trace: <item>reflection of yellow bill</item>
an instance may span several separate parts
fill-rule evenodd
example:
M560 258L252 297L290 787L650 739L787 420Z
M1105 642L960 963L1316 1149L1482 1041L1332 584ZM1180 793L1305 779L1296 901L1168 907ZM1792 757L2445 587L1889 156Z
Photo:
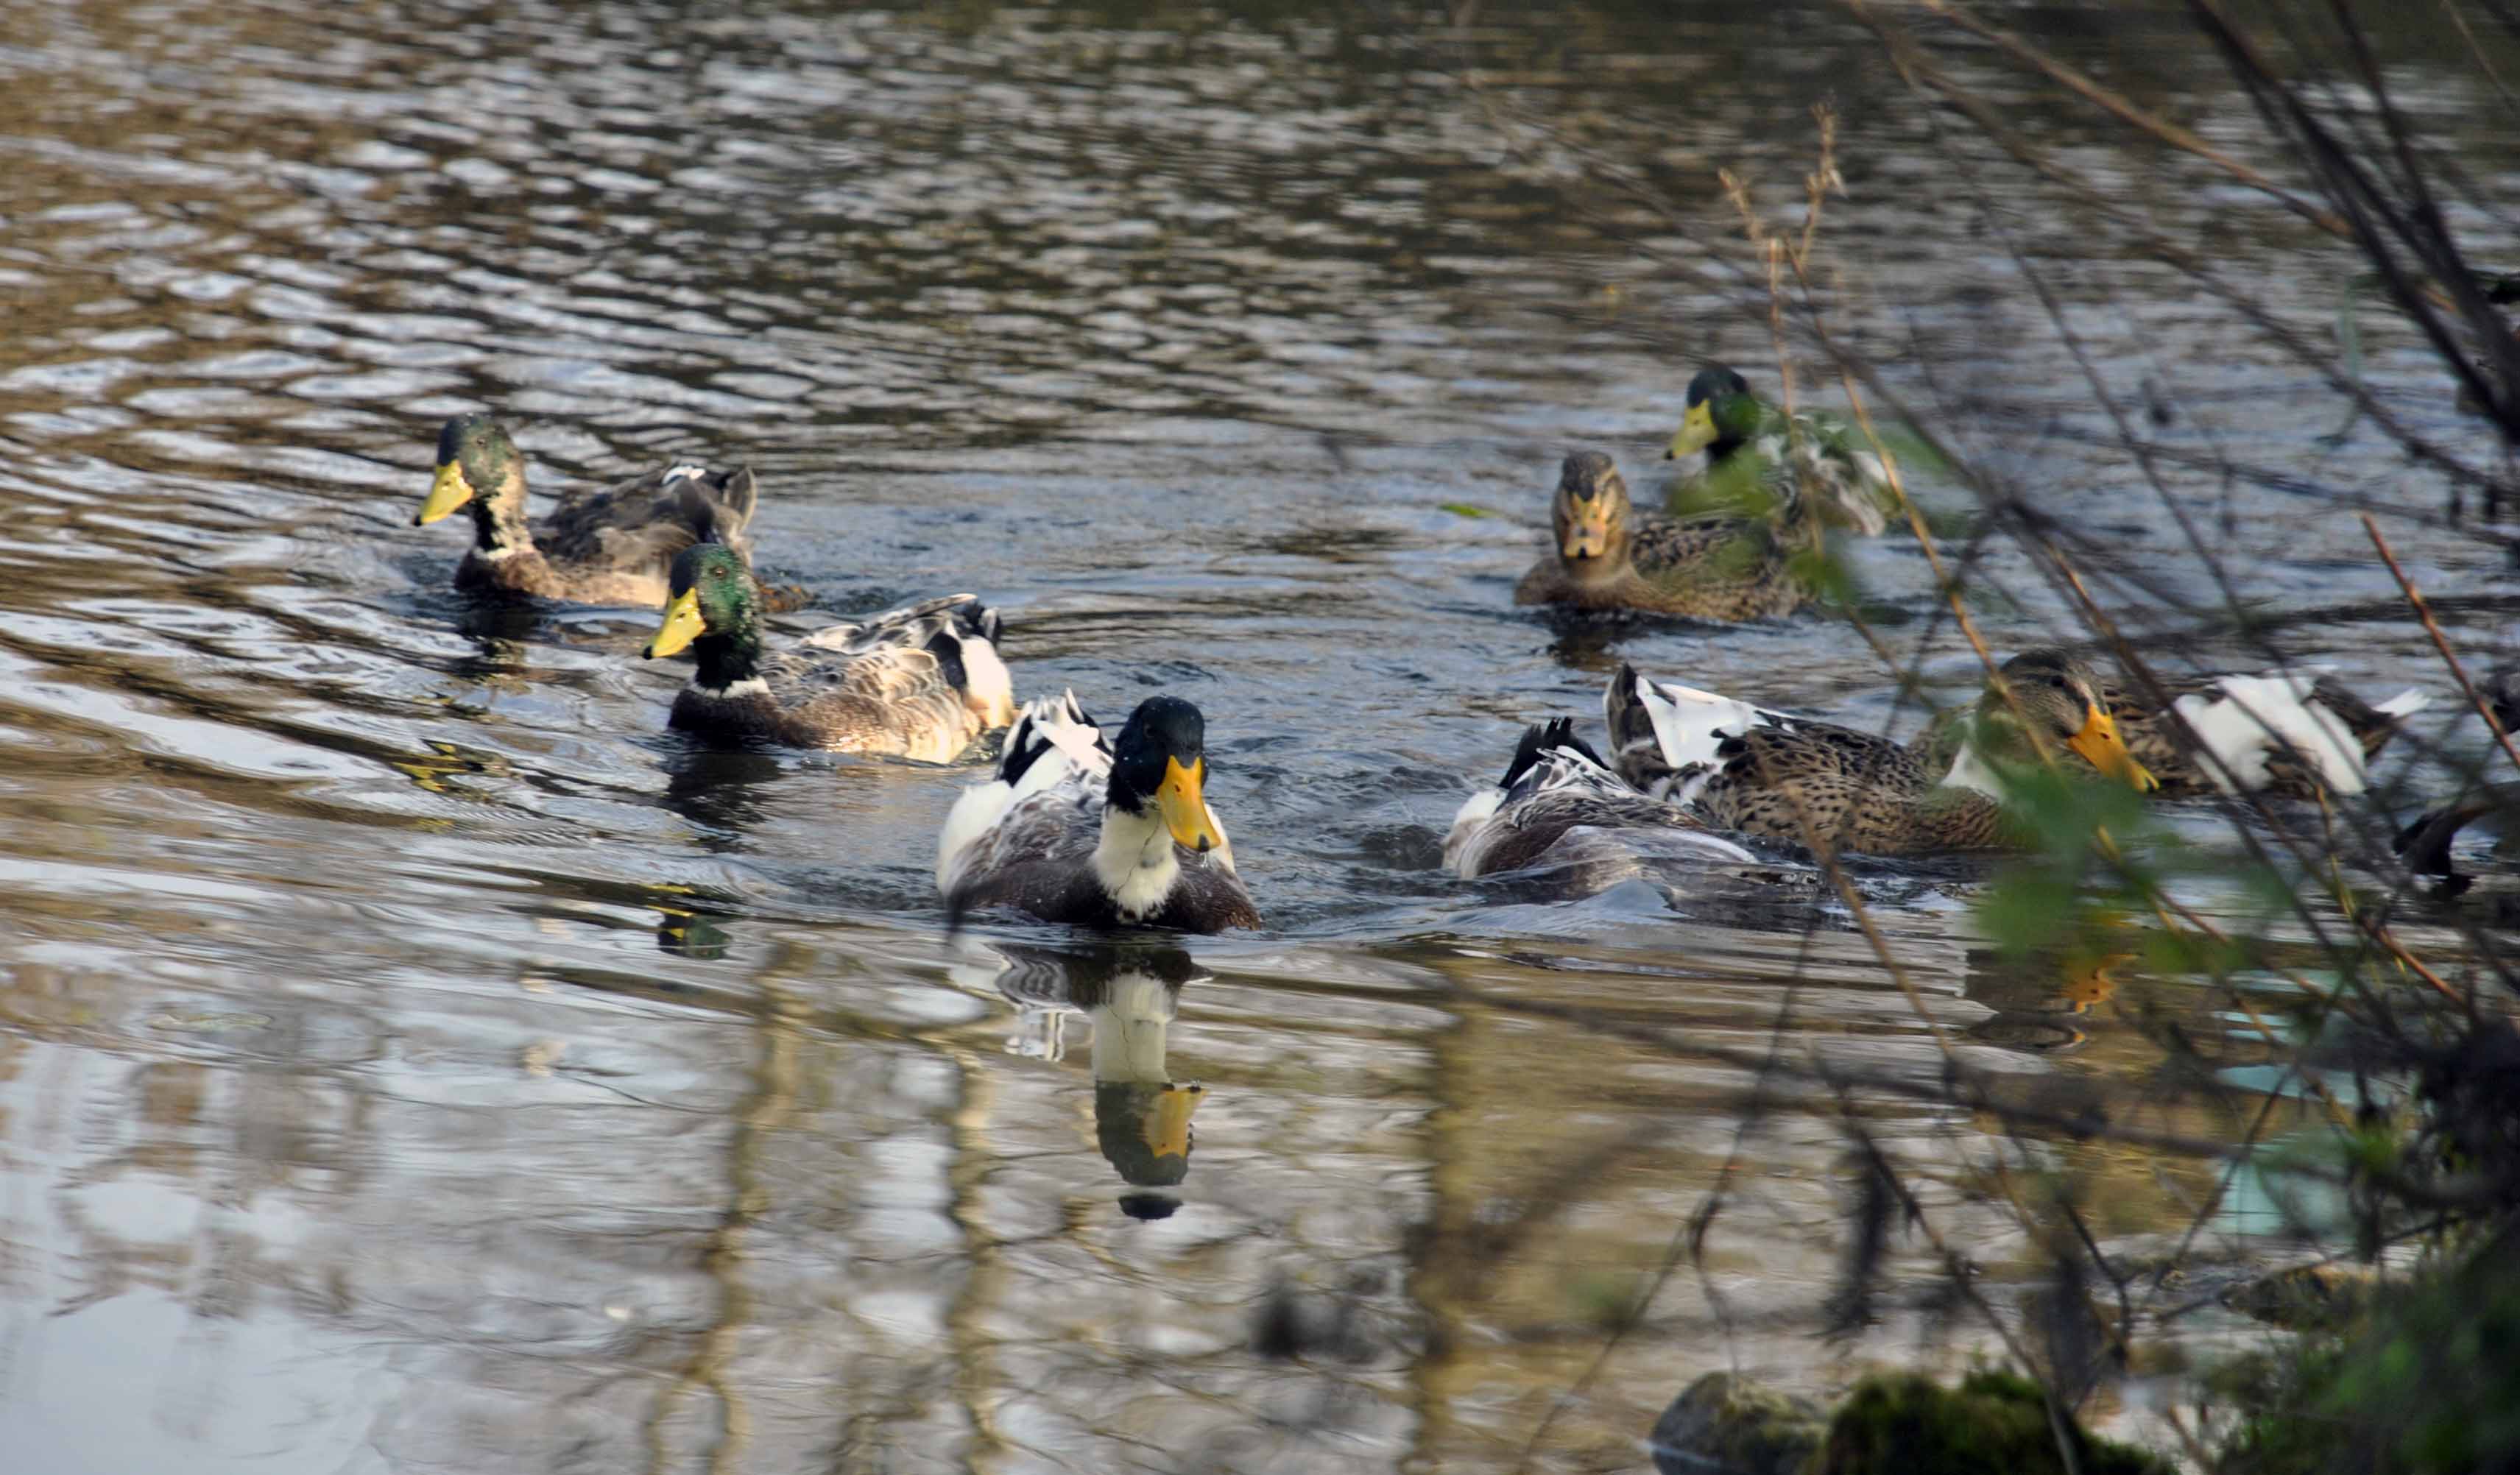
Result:
M1202 854L1223 844L1210 819L1203 798L1204 758L1194 760L1190 768L1184 769L1176 758L1167 755L1165 773L1157 793L1158 807L1175 841Z
M1672 439L1666 459L1678 459L1694 453L1714 443L1718 436L1711 409L1712 400L1707 400L1688 409L1681 426Z
M414 525L425 525L440 519L472 501L475 494L464 472L460 462L449 462L437 469L430 492L414 520Z
M2088 705L2085 725L2068 740L2070 747L2105 775L2123 781L2141 792L2150 792L2158 787L2158 781L2137 761L2125 744L2111 716L2095 705Z
M667 605L662 621L642 653L650 658L672 655L686 648L706 628L698 604L696 588L685 591Z
M1156 1156L1186 1156L1190 1148L1191 1118L1203 1095L1203 1088L1194 1084L1186 1086L1168 1085L1158 1093L1156 1101L1146 1122L1144 1132L1148 1145Z

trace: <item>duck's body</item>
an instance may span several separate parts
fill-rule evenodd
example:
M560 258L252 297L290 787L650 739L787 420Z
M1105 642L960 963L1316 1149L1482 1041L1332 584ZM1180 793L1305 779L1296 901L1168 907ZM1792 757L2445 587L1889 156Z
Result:
M2222 675L2171 683L2169 706L2161 706L2126 684L2103 685L2102 696L2118 719L2129 748L2159 780L2164 797L2192 797L2222 792L2254 791L2290 799L2363 792L2369 785L2369 764L2411 715L2429 706L2431 697L2412 688L2377 704L2368 703L2332 677L2315 673L2270 672L2255 676Z
M983 733L1013 719L1011 678L995 648L1001 621L969 594L945 597L816 632L781 651L766 651L756 604L757 588L733 552L711 542L687 549L674 564L668 612L646 652L652 657L693 649L697 669L672 705L670 726L723 740L764 740L794 746L905 756L938 764L953 759Z
M1883 462L1843 425L1822 416L1786 413L1756 398L1741 376L1728 367L1715 364L1700 371L1689 383L1683 425L1674 436L1665 459L1681 464L1667 493L1668 511L1681 517L1768 515L1768 509L1798 502L1815 519L1871 536L1881 532L1896 502Z
M696 543L714 540L728 547L749 569L750 554L746 528L757 503L757 480L747 468L718 473L697 466L675 466L608 487L568 493L540 524L528 524L523 459L504 430L486 416L469 415L449 420L440 430L436 478L414 525L425 525L469 507L475 536L455 573L457 587L478 592L597 603L664 604L674 559Z
M1735 843L1708 832L1705 825L1682 807L1640 791L1616 774L1573 733L1569 721L1560 719L1528 728L1500 782L1473 794L1456 815L1444 846L1445 867L1463 879L1540 867L1594 866L1604 859L1604 841L1615 850L1615 835L1649 832L1661 853L1719 863L1749 862L1756 858ZM1627 860L1626 851L1605 858Z
M1261 919L1238 872L1221 825L1204 801L1203 719L1192 704L1169 697L1150 698L1137 709L1114 745L1069 694L1028 703L1008 736L996 779L967 790L949 815L939 843L938 886L954 917L975 908L1008 907L1047 921L1093 927L1149 926L1200 932L1258 927Z
M2166 704L2129 684L2093 681L2103 706L2112 714L2129 751L2158 780L2158 798L2191 798L2222 792L2261 792L2276 797L2307 799L2322 793L2358 794L2369 786L2369 763L2413 714L2430 706L2431 697L2412 688L2377 704L2367 703L2329 675L2299 670L2249 675L2223 674L2165 680ZM1948 761L1959 743L1959 723L1940 722L1918 740L1929 761Z
M1783 714L1712 693L1644 679L1624 663L1605 692L1604 706L1619 773L1643 791L1677 802L1716 827L1829 852L1852 851L1880 856L1908 856L2002 848L2018 837L2003 810L2004 783L1972 736L1962 737L1946 756L1934 751L1935 734L1908 746L1869 733ZM2140 789L2151 779L2129 755L2087 674L2078 665L2044 650L2015 657L2002 671L2027 720L2041 724L2050 741ZM2016 721L1993 690L1979 702L1979 731Z
M1624 609L1721 620L1737 620L1787 614L1815 599L1819 591L1792 565L1795 553L1811 548L1818 535L1798 496L1778 501L1766 517L1708 516L1678 520L1639 514L1610 457L1590 451L1566 457L1552 506L1553 545L1516 586L1516 604L1552 604L1587 610Z

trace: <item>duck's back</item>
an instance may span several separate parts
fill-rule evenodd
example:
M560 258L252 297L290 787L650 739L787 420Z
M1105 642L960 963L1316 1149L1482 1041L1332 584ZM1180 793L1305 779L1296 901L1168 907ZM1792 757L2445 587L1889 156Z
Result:
M596 581L648 592L642 603L661 603L669 595L668 579L674 559L695 543L711 538L728 545L748 566L752 559L747 529L757 502L757 480L748 468L715 473L698 467L676 466L611 485L567 493L534 533L536 549L558 577L592 586Z

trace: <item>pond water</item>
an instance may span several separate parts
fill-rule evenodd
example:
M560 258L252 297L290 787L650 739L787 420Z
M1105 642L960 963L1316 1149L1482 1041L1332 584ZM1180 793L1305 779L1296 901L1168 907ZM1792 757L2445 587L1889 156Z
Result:
M1904 1238L1870 1330L1822 1341L1854 1181L1829 1093L1748 1069L1765 1050L1931 1084L1946 1045L2028 1091L2123 1101L2181 1131L2236 1134L2223 1116L2143 1102L2161 1057L2092 984L1997 959L1953 879L1906 881L1873 909L1920 1010L1839 908L1627 886L1566 904L1452 882L1436 866L1449 815L1537 717L1596 714L1615 663L1866 723L1913 723L1879 658L1840 622L1554 624L1509 606L1568 449L1610 449L1643 484L1696 362L1725 356L1773 384L1776 355L1718 164L1794 219L1822 98L1838 108L1845 186L1821 234L1839 323L1957 436L2168 602L2215 599L2217 566L2358 686L2450 688L2349 514L2273 479L2179 469L2210 559L2160 511L2021 275L2035 262L2113 390L2163 406L2165 448L2342 485L2388 508L2400 557L2482 647L2508 598L2500 549L2439 518L2445 487L2365 426L2334 444L2334 396L2097 219L1971 197L1928 116L1841 11L1564 10L1481 21L1285 5L1249 20L1169 5L876 16L811 3L274 6L0 0L0 815L7 923L0 1000L0 1438L20 1470L1637 1469L1654 1411L1696 1373L1732 1364L1820 1391L1883 1359L1957 1364L1994 1339L1938 1304L1931 1245ZM450 591L455 527L411 528L440 419L482 408L511 423L544 490L692 459L759 469L763 568L815 594L793 628L928 593L970 589L1001 608L1020 691L1073 690L1108 720L1159 689L1206 709L1218 806L1270 926L1262 934L1119 947L994 920L948 939L929 874L943 812L980 769L696 747L661 727L682 667L638 660L645 610L479 608ZM2348 260L2331 243L2012 82L2040 140L2324 335ZM2037 1274L2021 1231L1962 1190L2022 1152L1978 1118L1885 1092L1855 1103L1991 1287ZM2035 16L2080 61L2226 142L2255 136L2245 103L2174 16L2120 15L2105 29ZM2272 1223L2214 1205L2212 1164L2057 1138L2038 1166L2101 1192L2114 1243L2175 1237L2202 1213L2223 1247ZM1949 694L1975 669L1910 538L1851 549L1877 633ZM2469 459L2490 454L2425 348L2370 312L2361 366L2394 413ZM2516 162L2472 75L2413 39L2404 93L2473 177L2498 187ZM1986 544L1979 620L2002 649L2071 626L2021 554ZM1141 1151L1163 1080L1200 1083L1188 1155ZM1963 540L1974 504L1927 477L1918 495ZM1724 1183L1702 1274L1677 1236ZM2212 666L2249 652L2191 638L2163 653Z

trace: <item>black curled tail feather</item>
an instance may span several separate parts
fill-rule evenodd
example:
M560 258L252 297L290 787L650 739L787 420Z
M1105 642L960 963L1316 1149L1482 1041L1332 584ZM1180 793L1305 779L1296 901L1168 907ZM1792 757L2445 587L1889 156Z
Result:
M1000 759L999 777L1002 782L1013 786L1037 761L1056 746L1030 709L1020 713L1010 731ZM1070 692L1062 694L1053 709L1057 715L1078 724L1094 734L1097 744L1102 742L1100 728L1084 710Z
M985 640L994 646L1001 641L1003 630L1003 619L996 610L974 600L958 606L954 612L954 625L961 635Z
M1574 733L1572 718L1556 718L1530 726L1523 734L1500 786L1509 791L1548 752L1570 749L1597 767L1608 769L1598 755Z
M937 662L942 679L957 693L966 690L968 683L968 672L963 657L961 637L951 624L938 629L924 644L924 648Z
M1660 793L1675 772L1668 760L1641 692L1642 678L1632 665L1622 662L1604 693L1604 714L1611 749L1615 759L1614 770L1632 785L1648 792Z

